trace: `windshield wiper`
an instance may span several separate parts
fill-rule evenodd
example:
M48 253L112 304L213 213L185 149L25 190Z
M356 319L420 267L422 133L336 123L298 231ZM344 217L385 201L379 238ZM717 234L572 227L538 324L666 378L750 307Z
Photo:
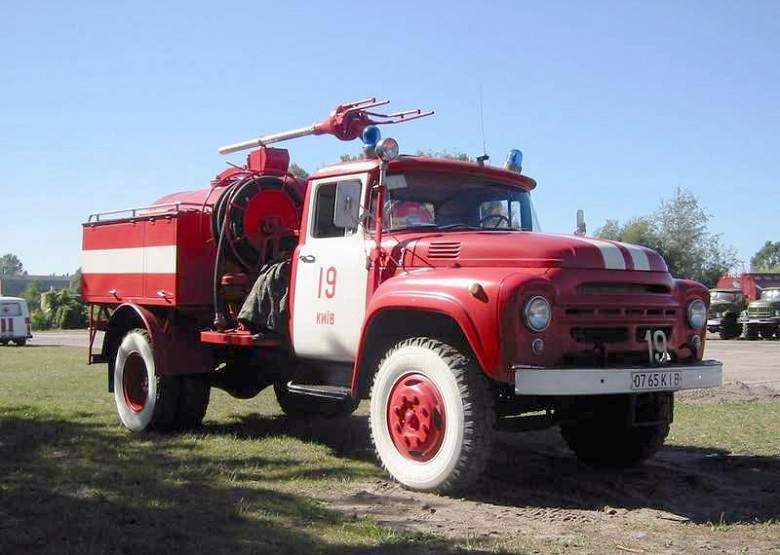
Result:
M462 223L454 223L438 226L437 230L455 230L462 229L473 230L477 230L481 231L485 229L481 227Z

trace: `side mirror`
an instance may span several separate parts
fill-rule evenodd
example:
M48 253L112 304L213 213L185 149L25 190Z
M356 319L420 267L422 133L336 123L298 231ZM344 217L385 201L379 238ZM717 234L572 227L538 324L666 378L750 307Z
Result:
M337 183L333 220L333 224L338 227L351 229L356 227L359 221L360 207L360 197L362 186L361 182L357 181L346 181Z
M582 209L578 209L576 213L576 230L574 233L575 235L582 236L586 235L586 224L584 218L584 212Z

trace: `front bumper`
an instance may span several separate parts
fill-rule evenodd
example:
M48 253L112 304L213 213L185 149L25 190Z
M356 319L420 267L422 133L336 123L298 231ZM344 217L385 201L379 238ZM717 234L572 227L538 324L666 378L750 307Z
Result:
M722 362L714 360L706 360L698 363L682 365L667 365L655 367L577 368L536 367L520 365L513 367L515 374L515 395L557 396L584 395L621 394L679 390L715 387L722 384Z
M737 321L742 324L772 325L776 325L780 324L780 318L774 317L748 317L746 318L741 318Z

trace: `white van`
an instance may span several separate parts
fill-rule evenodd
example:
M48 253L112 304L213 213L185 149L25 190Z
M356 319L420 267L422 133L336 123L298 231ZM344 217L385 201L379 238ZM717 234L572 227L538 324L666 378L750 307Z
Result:
M24 346L27 340L32 338L31 327L31 320L27 304L24 299L16 297L4 297L0 296L0 345L5 345L12 341L19 346Z

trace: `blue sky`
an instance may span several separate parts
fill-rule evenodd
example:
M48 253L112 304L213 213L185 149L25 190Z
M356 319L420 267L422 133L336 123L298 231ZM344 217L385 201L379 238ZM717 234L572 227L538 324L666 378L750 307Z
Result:
M30 274L72 273L80 264L81 224L90 213L145 205L171 192L203 188L228 162L243 163L244 155L219 156L217 146L310 124L325 117L337 103L373 96L392 100L391 108L436 109L435 117L384 129L398 140L404 152L448 150L480 155L482 148L479 101L482 90L486 144L492 163L501 164L508 148L523 149L524 172L539 181L534 200L545 231L570 232L575 228L575 211L582 207L591 233L609 218L623 221L652 212L680 186L693 192L711 215L710 228L746 262L768 240L779 241L780 111L780 1L658 1L460 2L315 2L83 1L55 2L8 0L0 5L0 253L15 252ZM341 153L357 153L360 145L325 136L287 142L293 160L310 171L336 161Z

